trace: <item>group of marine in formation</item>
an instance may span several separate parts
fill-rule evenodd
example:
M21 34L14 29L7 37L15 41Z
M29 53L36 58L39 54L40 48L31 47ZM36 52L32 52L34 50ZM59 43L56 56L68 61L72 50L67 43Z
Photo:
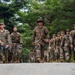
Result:
M36 63L51 62L75 62L75 23L74 25L74 29L71 31L68 29L67 28L65 32L63 31L58 32L57 34L53 34L52 38L50 40L50 37L48 29L44 26L44 23L43 18L42 20L41 18L37 20L37 26L34 28L32 36L32 45L34 48L34 49L30 51L29 56L29 62L32 63ZM17 27L14 27L13 29L13 33L12 31L11 35L9 31L5 29L5 25L4 23L0 23L0 63L19 63L23 62L22 59L22 46L23 44L21 34L17 31Z
M32 44L34 47L33 51L32 49L31 52L29 54L29 59L31 63L37 63L52 62L75 62L75 25L74 23L74 28L71 32L69 29L64 30L66 31L61 31L56 34L53 34L51 40L49 36L49 31L48 30L43 24L43 20L42 19L38 19L37 22L38 26L35 27L33 31L32 40Z

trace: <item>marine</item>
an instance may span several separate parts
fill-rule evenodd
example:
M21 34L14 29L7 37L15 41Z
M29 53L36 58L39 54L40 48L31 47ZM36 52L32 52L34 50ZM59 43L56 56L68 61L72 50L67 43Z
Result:
M21 34L17 31L17 27L15 27L14 26L13 31L11 34L12 46L12 55L13 53L12 58L12 62L17 63L23 62L22 61L22 39Z
M36 57L36 61L38 59L40 63L40 59L42 61L44 61L44 51L47 49L49 40L49 33L48 29L42 24L44 23L42 18L38 19L37 22L38 26L35 27L33 31L32 40L32 45L36 46L35 47Z
M64 62L64 49L61 45L60 43L60 62ZM64 35L65 35L64 31L61 31L61 44L63 39L64 39Z
M73 44L73 49L71 51L71 58L73 54L73 59L75 63L75 23L74 26L74 30L71 31L70 34L72 36Z
M4 59L2 59L4 63L8 63L8 58L9 48L10 48L12 43L11 40L10 36L9 31L4 28L5 27L4 23L0 23L0 41L3 43L2 48L3 46L2 54L2 58Z
M55 42L56 43L55 54L55 58L56 62L59 62L60 60L60 50L61 38L60 32L58 32L57 35Z
M49 44L50 54L50 62L56 61L55 60L55 51L56 43L55 45L56 35L54 33L51 40L50 38Z
M66 29L66 36L65 34L63 41L62 39L61 45L64 49L64 53L65 59L66 62L70 62L70 51L73 46L72 43L72 37L71 37L69 29Z

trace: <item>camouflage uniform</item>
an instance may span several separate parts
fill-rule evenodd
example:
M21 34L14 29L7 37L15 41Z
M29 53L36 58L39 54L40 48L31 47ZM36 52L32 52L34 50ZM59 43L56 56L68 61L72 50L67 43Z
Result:
M63 62L64 60L64 50L62 46L61 45L60 43L60 61ZM61 42L62 44L62 40L64 39L64 31L61 31Z
M58 61L59 61L60 57L60 49L61 39L60 32L58 32L57 35L55 42L56 43L55 56L55 60ZM58 37L58 35L59 35L59 36Z
M14 62L21 62L22 58L22 41L21 34L18 32L15 32L11 33L12 46L12 55L13 53L12 60Z
M29 61L32 63L36 62L35 61L35 52L33 51L32 50L29 54Z
M55 59L55 48L56 44L55 43L55 38L56 38L55 34L53 34L53 38L49 41L50 53L50 61L54 61Z
M38 26L36 27L35 28L33 32L32 38L32 42L36 43L35 44L36 57L37 58L35 59L40 58L43 60L44 56L44 50L46 50L48 44L45 42L45 39L49 39L49 34L47 28L44 26L40 29Z
M66 34L63 39L61 43L61 45L64 49L65 61L69 62L70 60L70 45L72 45L72 36L71 38L70 34ZM69 31L68 29L67 31Z
M70 52L73 53L73 58L75 62L75 30L72 30L70 33L72 37L73 43L73 50Z
M3 63L4 56L3 53L3 43L1 39L0 40L0 63Z
M3 58L5 57L5 61L7 63L8 62L8 58L9 46L11 43L10 35L8 30L4 29L5 30L0 30L0 37L3 43ZM3 60L4 60L4 59L3 59Z

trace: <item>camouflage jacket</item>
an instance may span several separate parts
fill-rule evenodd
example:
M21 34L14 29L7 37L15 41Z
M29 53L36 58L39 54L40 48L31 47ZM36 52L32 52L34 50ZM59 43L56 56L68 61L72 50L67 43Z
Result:
M60 46L61 42L61 37L56 37L55 41L56 45L56 46Z
M55 43L55 38L52 38L49 43L49 44L51 48L55 48L56 44Z
M75 30L72 30L70 33L71 37L72 35L73 45L75 45Z
M20 33L18 32L13 32L12 34L11 32L11 37L12 43L22 43L22 38Z
M72 42L72 37L69 35L65 35L63 39L62 38L61 46L67 46L71 45L73 41Z
M4 44L4 45L8 44L12 44L9 32L9 31L5 29L3 30L4 31L0 30L0 39Z
M36 27L35 28L33 32L32 39L33 42L35 42L35 40L45 39L49 39L49 34L48 30L44 25L41 30L38 26Z

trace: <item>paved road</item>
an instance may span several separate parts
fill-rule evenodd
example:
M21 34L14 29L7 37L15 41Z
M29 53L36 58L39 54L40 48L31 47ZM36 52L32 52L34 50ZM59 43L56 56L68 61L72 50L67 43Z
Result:
M75 75L75 64L73 63L38 63L40 64L36 63L30 63L32 64L28 63L23 63L19 64L0 64L0 75Z

